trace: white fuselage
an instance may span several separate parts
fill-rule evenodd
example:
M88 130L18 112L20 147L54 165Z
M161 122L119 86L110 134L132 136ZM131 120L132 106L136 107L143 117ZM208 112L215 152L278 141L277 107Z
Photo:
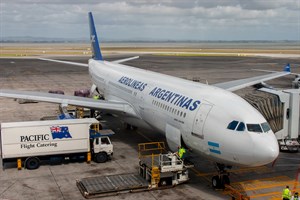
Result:
M271 162L277 158L279 151L277 141L272 131L267 129L263 131L262 124L266 122L263 116L243 99L235 94L219 88L153 72L132 67L104 61L96 61L90 58L89 63L89 71L93 82L105 96L106 100L126 102L132 106L138 117L125 116L127 121L138 126L147 126L153 128L166 135L167 140L170 148L174 150L183 143L193 150L193 151L214 161L228 165L251 166L257 166L266 164ZM261 132L254 128L260 128Z

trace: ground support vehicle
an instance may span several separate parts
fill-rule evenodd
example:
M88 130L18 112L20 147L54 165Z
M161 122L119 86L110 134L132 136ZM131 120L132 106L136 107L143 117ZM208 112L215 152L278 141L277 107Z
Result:
M177 185L189 181L188 172L188 168L193 167L193 165L187 165L178 157L177 153L161 153L165 148L164 143L160 142L154 142L152 143L147 143L139 144L139 173L133 174L122 174L84 178L76 181L77 186L84 197L86 198L117 195L123 193L147 191L157 189L164 189L169 187L173 187Z
M99 122L93 118L86 118L82 119L53 120L39 121L22 122L2 123L1 126L1 155L3 166L7 163L12 161L17 162L18 169L22 169L23 164L26 169L37 169L40 165L42 161L48 161L52 164L62 163L63 161L70 160L86 159L87 163L93 160L98 163L106 162L113 153L113 146L108 136L114 133L110 130L99 130Z

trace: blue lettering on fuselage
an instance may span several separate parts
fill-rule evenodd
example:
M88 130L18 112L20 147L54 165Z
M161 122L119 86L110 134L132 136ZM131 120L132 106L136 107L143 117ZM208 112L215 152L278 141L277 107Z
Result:
M137 90L143 91L147 85L147 83L142 82L125 76L123 76L117 81L120 83L130 87Z
M197 109L201 102L200 100L195 100L191 98L174 92L166 90L161 88L156 87L148 94L151 96L155 97L164 101L170 103L179 107L187 109L191 111L193 111Z

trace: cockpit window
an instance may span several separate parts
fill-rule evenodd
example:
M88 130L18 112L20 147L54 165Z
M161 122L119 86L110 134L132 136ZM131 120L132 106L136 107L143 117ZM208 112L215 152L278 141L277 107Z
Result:
M267 132L271 130L271 129L268 123L266 122L264 123L262 123L261 126L264 132Z
M258 124L247 124L247 127L248 131L253 132L262 133L262 130L260 125Z
M231 122L230 122L227 128L227 129L234 130L235 130L236 126L238 125L238 121L233 121Z
M245 129L245 124L242 122L240 122L237 128L237 131L244 131Z

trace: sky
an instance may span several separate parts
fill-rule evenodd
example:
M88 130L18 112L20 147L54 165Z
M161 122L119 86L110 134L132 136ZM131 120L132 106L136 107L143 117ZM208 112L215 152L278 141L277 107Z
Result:
M87 13L92 11L100 40L113 40L117 41L128 40L204 40L300 40L300 0L127 0L129 1L121 0L0 0L0 38L13 37L33 37L56 38L83 39L88 40L89 36L88 20Z

